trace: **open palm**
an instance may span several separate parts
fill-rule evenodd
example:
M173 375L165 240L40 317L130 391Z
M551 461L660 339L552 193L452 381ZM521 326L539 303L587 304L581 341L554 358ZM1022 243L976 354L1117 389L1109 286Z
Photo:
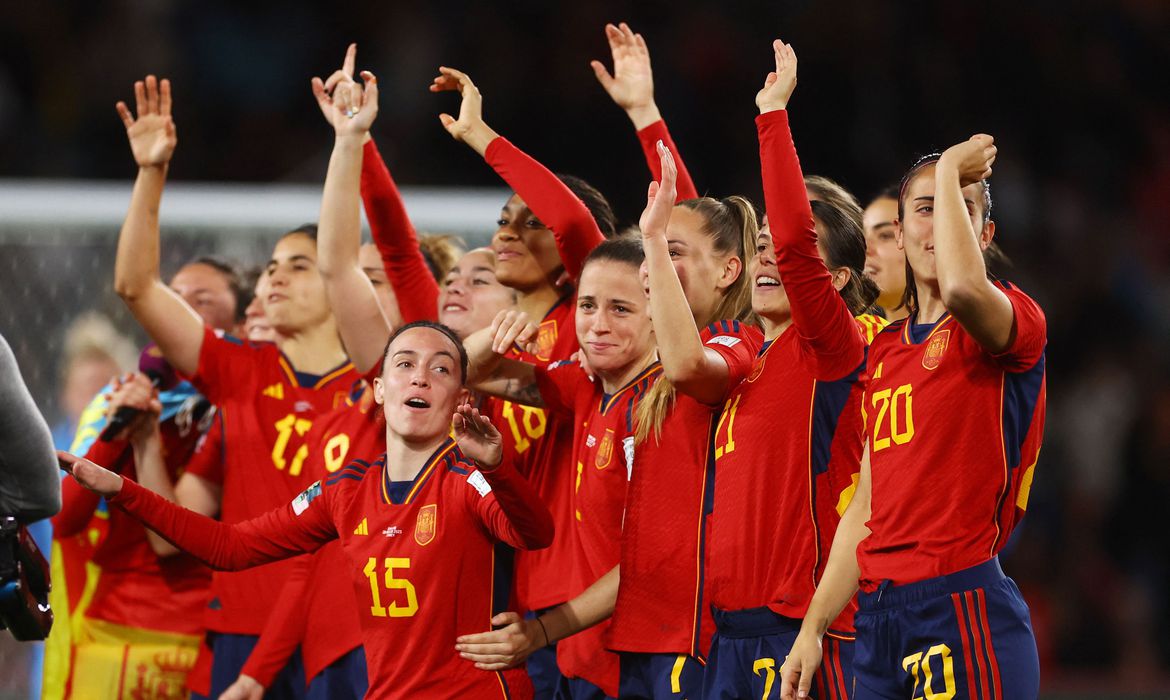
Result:
M125 126L133 155L139 167L153 167L166 165L170 160L177 145L177 131L171 115L171 88L169 80L159 81L151 74L143 81L136 81L135 88L137 119L124 102L118 102L116 108Z

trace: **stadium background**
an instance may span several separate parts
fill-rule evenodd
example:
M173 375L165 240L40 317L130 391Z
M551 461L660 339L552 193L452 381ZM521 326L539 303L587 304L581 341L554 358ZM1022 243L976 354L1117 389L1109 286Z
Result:
M625 224L637 220L648 176L629 124L593 79L588 60L610 61L601 27L625 19L650 42L658 102L701 192L747 194L760 203L752 98L770 63L768 40L781 35L800 54L800 84L792 104L793 126L805 171L837 178L864 200L898 178L915 156L983 131L996 135L1000 153L993 182L998 239L1016 265L1005 274L1039 299L1049 318L1050 414L1047 438L1028 514L1004 561L1033 608L1048 697L1166 697L1170 690L1170 542L1162 516L1170 495L1170 230L1164 220L1170 196L1170 92L1163 87L1170 56L1170 5L1161 0L900 3L865 0L709 3L653 0L630 7L607 2L247 3L122 0L115 2L6 3L0 9L0 331L13 345L26 377L50 423L64 420L58 396L63 344L68 325L87 310L103 313L138 343L144 339L111 289L114 243L135 170L112 103L131 97L131 82L149 72L173 79L180 141L163 207L164 272L196 253L218 252L258 264L278 232L314 218L332 139L309 94L308 78L334 70L348 41L359 42L358 66L378 73L383 99L374 134L422 230L461 233L469 243L487 239L505 193L486 166L442 130L435 115L457 109L457 98L425 91L439 63L468 70L483 91L487 123L556 170L581 175L601 187ZM0 697L26 697L25 651L0 634Z

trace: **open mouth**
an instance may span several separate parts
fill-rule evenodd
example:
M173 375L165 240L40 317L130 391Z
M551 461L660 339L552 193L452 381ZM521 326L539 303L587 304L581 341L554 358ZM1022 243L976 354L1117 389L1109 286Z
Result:
M442 310L445 312L462 312L467 311L467 308L461 305L453 303L449 303L444 306Z
M426 409L430 407L430 403L419 397L409 397L404 401L404 405L411 408L418 409Z
M756 277L756 287L780 287L781 285L780 281L771 277L761 275Z

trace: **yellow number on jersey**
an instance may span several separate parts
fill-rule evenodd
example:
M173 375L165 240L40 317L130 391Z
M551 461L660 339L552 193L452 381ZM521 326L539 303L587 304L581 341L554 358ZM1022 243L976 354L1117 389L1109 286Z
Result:
M518 454L525 452L531 445L531 441L538 439L546 433L547 417L543 409L516 404L510 401L504 401L502 409L502 416L508 423ZM520 409L521 415L517 417L515 409Z
M912 674L915 684L912 696L913 700L950 700L955 697L957 691L954 675L954 666L949 647L945 644L938 644L929 648L925 655L921 651L904 658L902 669ZM942 679L944 687L942 691L935 691L934 686L934 671L931 664L931 658L938 656L941 662ZM922 695L917 695L920 684L922 689Z
M324 449L324 460L329 473L335 472L345 465L345 461L350 445L350 439L348 435L344 433L340 433L330 438L325 444Z
M412 583L404 578L395 578L394 569L407 569L410 565L410 558L384 558L384 584L386 589L405 591L406 605L401 605L392 601L388 607L382 605L381 592L377 574L377 558L370 557L362 572L369 580L372 598L371 614L376 617L411 617L418 611L418 604L416 591Z
M872 450L876 452L889 447L893 444L902 445L908 443L915 435L912 401L912 385L904 384L895 389L884 389L873 393L871 397L872 406L877 410L877 416L874 424Z
M290 465L285 456L289 443L294 432L298 436L304 436L312 426L312 421L302 418L290 413L273 425L278 433L272 451L272 460L278 470L284 470L288 465L288 471L291 476L299 475L308 452L308 446L302 443L294 454Z
M736 446L734 438L734 424L739 402L743 395L738 395L728 400L720 417L716 430L716 436L715 459L719 458L734 451ZM720 445L719 438L725 422L727 426L725 440Z

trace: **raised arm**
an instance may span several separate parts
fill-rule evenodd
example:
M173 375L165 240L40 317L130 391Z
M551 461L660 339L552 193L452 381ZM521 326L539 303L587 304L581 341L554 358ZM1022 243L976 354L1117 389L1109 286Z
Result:
M546 227L553 232L560 257L566 271L574 281L579 277L586 257L604 238L595 220L583 202L549 170L487 126L482 117L482 98L478 89L467 75L453 68L440 67L440 73L430 88L432 92L459 91L462 98L458 119L444 113L439 116L442 124L455 139L465 143L482 156L498 175L508 183Z
M295 514L293 505L280 507L253 519L232 525L221 523L172 503L127 478L119 476L87 460L59 451L57 455L60 465L85 487L96 492L166 538L170 542L216 570L240 570L314 551L323 544L338 537L329 510L323 498L312 498L311 492L316 489L319 496L320 485L316 484L294 502L300 510Z
M787 700L806 698L822 656L822 639L829 626L857 592L860 573L856 557L857 546L870 532L867 526L871 511L871 473L868 445L862 457L858 484L854 495L838 524L825 569L803 620L799 634L781 670L781 697Z
M360 238L360 192L363 146L378 110L378 93L376 80L371 73L364 72L365 88L352 81L342 81L334 88L331 120L336 136L324 187L319 223L318 250L318 266L347 353L359 372L365 372L377 363L391 331L389 323L378 304L372 284L361 268L359 260Z
M601 61L593 60L590 64L599 82L614 102L624 110L633 124L653 179L659 181L663 178L656 144L660 141L676 156L677 180L675 202L698 197L697 191L654 99L653 73L648 48L641 34L635 33L623 22L618 25L606 24L605 32L611 51L614 68L612 76Z
M936 166L933 223L934 250L940 292L944 306L984 349L994 354L1003 352L1012 346L1016 331L1015 310L1007 295L988 279L983 252L994 236L994 223L986 221L978 233L973 227L970 213L962 188L990 177L997 150L992 136L978 134L946 150Z
M662 182L651 182L647 197L647 204L640 221L650 293L650 309L664 375L680 391L704 403L715 404L723 400L729 388L730 376L728 364L721 354L704 346L675 267L671 260L667 229L675 199L676 171L672 153L661 142L657 146Z
M139 169L128 212L119 236L115 266L115 290L163 353L170 365L185 376L196 372L203 338L203 320L160 278L159 227L159 210L170 161L177 143L177 131L171 116L172 103L170 82L164 78L160 83L153 75L135 83L137 119L124 102L118 102L116 108L126 128L132 152Z
M788 124L787 103L796 85L797 59L791 47L778 40L773 44L776 66L755 98L761 114L757 118L763 186L770 230L776 252L778 269L792 312L793 323L820 379L837 379L856 369L864 359L864 341L848 308L838 292L817 247L817 233L799 162Z

